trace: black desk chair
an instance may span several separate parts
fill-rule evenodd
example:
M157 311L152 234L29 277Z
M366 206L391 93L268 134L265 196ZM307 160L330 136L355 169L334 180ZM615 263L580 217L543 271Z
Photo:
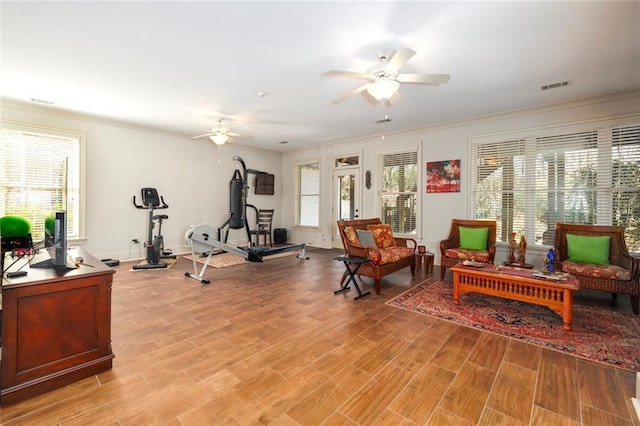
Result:
M260 246L260 236L264 236L264 245L267 246L267 239L269 242L269 247L273 247L272 234L272 222L274 211L274 209L259 209L257 215L257 224L256 229L250 231L251 236L256 235L256 244Z

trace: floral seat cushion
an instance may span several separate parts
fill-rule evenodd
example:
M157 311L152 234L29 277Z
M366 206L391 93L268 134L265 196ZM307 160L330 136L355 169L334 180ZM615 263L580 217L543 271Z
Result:
M396 262L404 258L409 257L414 255L414 249L411 247L388 247L390 248L374 250L376 249L369 250L369 256L373 264L378 265L383 265L391 263Z
M480 251L470 250L459 248L449 248L451 249L446 249L445 254L446 257L458 259L462 261L467 260L473 260L473 261L490 263L489 251L484 250Z
M622 281L627 281L631 280L631 271L611 264L596 264L568 261L564 261L561 268L562 272L578 275L609 279L614 279Z

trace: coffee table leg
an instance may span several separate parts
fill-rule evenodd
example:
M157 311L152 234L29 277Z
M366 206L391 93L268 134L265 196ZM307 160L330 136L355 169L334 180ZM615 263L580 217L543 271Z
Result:
M456 271L453 274L453 301L455 305L459 305L459 275Z
M563 296L563 311L562 316L564 325L564 329L568 331L572 331L573 313L573 291L566 289Z

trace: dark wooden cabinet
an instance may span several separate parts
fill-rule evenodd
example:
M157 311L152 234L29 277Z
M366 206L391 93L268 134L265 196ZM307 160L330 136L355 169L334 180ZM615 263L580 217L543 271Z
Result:
M2 317L1 404L5 404L24 399L73 382L111 368L114 356L111 346L111 288L114 271L81 249L75 249L69 253L73 257L82 256L85 262L78 268L59 275L54 269L24 267L28 272L27 276L13 279L4 278L2 284ZM11 263L5 258L5 265Z

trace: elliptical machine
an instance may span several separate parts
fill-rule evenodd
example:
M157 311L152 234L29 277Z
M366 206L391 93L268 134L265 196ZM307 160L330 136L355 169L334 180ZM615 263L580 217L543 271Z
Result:
M148 224L148 239L145 243L146 253L146 264L133 265L133 269L153 269L166 268L168 264L162 261L163 258L177 258L169 251L165 251L164 246L163 237L161 231L163 220L168 219L168 215L154 215L154 209L165 209L169 207L165 202L162 196L159 196L156 188L141 188L142 205L137 204L135 194L133 197L133 203L136 208L141 209L147 209L149 213ZM156 219L158 222L158 233L154 239L153 234Z

